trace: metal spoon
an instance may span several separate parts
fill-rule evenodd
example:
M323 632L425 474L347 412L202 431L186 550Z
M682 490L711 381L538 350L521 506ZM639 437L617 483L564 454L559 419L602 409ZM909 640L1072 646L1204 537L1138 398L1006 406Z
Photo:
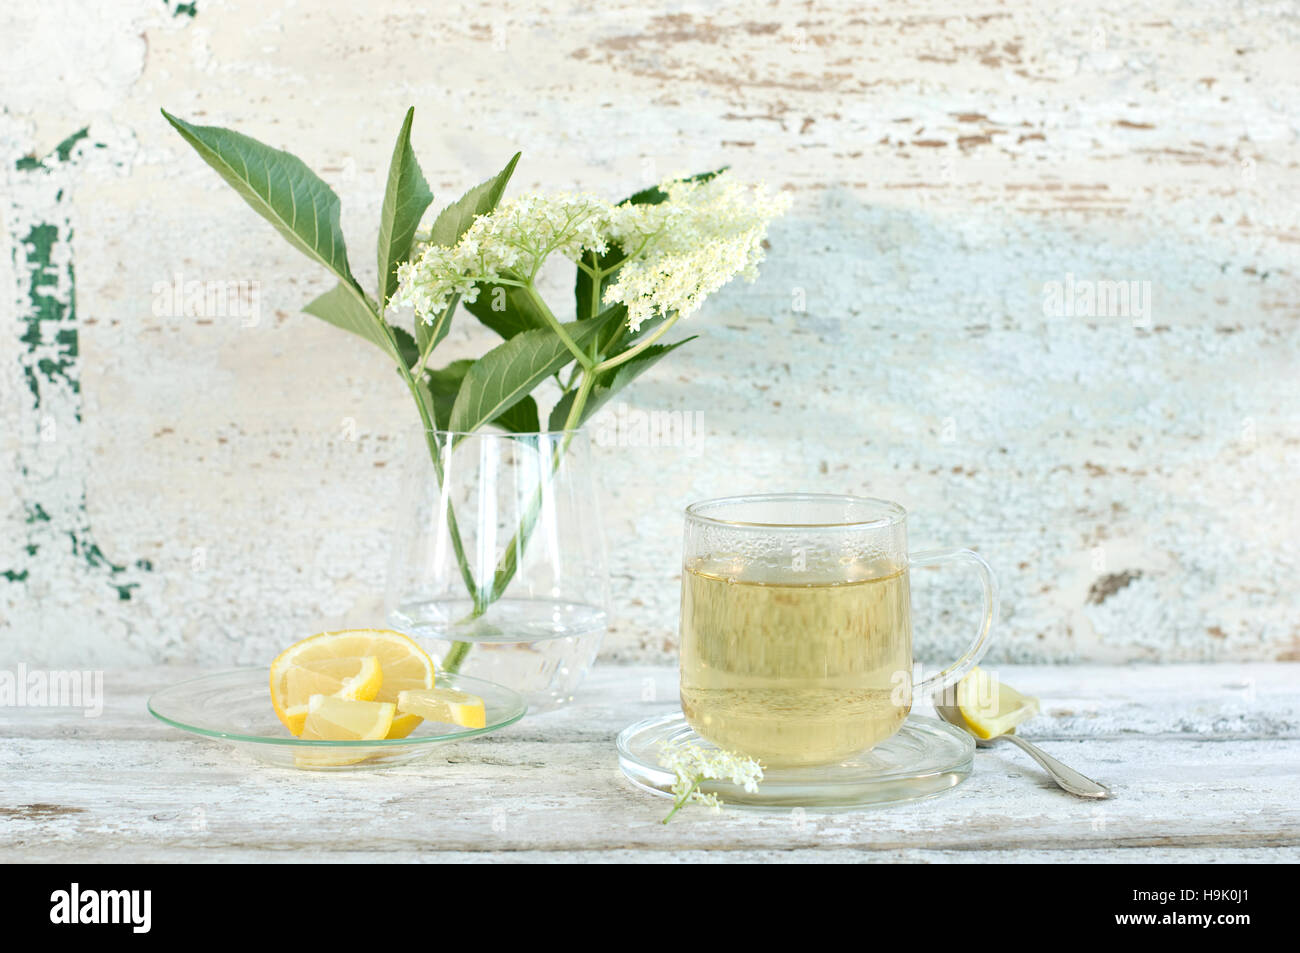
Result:
M1009 732L989 739L975 738L977 747L988 747L1003 739L1010 741L1030 755L1053 779L1063 790L1080 797L1095 799L1104 799L1112 796L1110 789L1088 778L1058 761L1031 743L1014 735L1013 729ZM936 711L943 720L970 733L970 728L957 706L944 705L940 703L941 696L937 695L933 700Z

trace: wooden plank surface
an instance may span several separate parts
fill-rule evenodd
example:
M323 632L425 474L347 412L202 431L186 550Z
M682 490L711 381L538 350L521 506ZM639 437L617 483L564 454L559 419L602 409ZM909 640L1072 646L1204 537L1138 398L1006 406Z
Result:
M190 737L153 720L144 707L149 692L197 671L163 667L105 672L106 705L100 718L49 708L0 708L0 859L8 861L262 861L335 860L436 861L918 861L1061 860L1107 862L1300 860L1300 665L1260 663L1147 667L1003 667L1002 677L1043 699L1043 713L1022 730L1067 763L1113 786L1118 797L1103 803L1083 802L1057 791L1029 759L1012 748L979 751L974 775L952 792L930 801L851 814L748 814L689 809L663 827L667 802L636 790L620 775L612 739L628 723L672 707L677 675L671 668L602 666L594 670L577 703L567 711L529 718L494 735L444 749L425 762L377 771L329 774L267 768L218 743Z

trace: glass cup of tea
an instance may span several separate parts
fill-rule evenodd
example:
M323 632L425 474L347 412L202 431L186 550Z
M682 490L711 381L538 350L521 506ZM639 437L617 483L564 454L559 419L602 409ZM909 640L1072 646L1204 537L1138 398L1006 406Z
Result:
M950 687L977 664L987 650L997 605L996 582L986 560L966 548L908 553L905 509L890 501L845 495L773 494L718 499L695 503L686 509L680 633L680 699L686 720L698 734L719 747L757 759L769 768L829 764L874 747L900 730L909 712L914 694L926 696ZM960 659L914 685L910 569L951 561L966 561L977 571L983 590L983 611L973 639Z

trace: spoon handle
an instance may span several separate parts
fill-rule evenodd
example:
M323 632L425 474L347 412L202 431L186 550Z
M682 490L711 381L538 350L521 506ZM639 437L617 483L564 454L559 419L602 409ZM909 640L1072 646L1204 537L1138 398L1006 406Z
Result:
M1110 797L1112 793L1109 789L1061 763L1033 744L1013 734L1007 734L1000 737L1015 744L1031 756L1056 782L1061 788L1076 796L1101 799Z

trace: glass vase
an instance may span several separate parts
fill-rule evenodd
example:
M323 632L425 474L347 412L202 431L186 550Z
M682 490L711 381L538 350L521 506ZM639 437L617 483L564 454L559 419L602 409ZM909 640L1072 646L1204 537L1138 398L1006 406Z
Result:
M389 624L424 644L444 668L503 684L525 695L530 712L553 710L568 703L597 654L607 626L608 577L602 527L587 435L580 431L528 433L452 433L435 431L422 434L408 454L407 482L394 535L386 597Z

